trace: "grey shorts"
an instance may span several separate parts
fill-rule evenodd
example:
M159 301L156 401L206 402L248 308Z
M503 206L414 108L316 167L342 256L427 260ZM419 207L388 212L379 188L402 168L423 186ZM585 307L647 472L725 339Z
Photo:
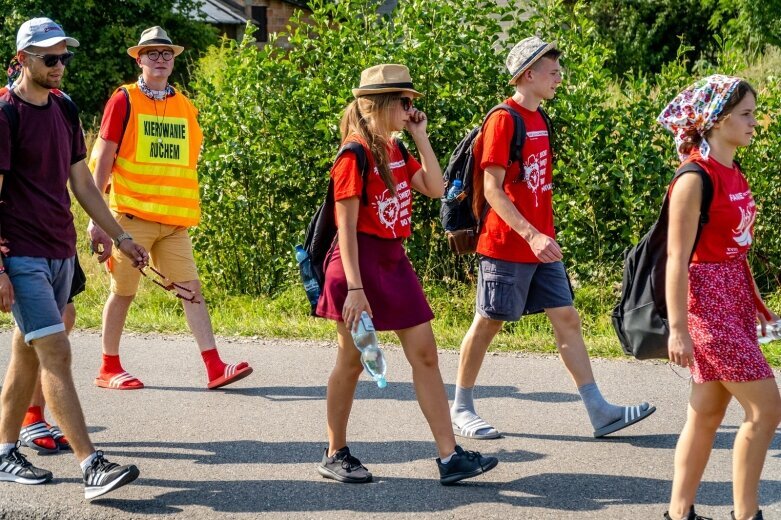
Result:
M74 258L62 259L50 259L39 257L8 257L3 261L14 290L14 301L12 312L17 325L23 334L25 343L29 344L34 340L65 331L65 327L62 320L62 313L69 296L74 272Z
M565 307L573 305L573 294L571 285L562 262L544 263L522 263L505 261L481 256L479 259L476 310L481 316L498 321L518 321L522 315L537 313L549 308Z

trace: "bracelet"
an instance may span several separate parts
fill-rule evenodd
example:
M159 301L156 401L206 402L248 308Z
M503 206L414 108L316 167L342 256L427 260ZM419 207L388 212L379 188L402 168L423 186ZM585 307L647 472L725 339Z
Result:
M359 287L355 288L347 288L348 292L350 291L363 290L363 287Z

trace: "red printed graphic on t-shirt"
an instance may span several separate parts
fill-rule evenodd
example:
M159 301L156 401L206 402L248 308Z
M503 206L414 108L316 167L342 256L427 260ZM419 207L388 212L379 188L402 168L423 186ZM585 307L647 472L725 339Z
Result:
M395 142L391 142L388 149L389 167L396 184L396 195L392 194L385 184L368 149L364 145L369 163L369 171L367 189L368 205L364 205L362 199L360 203L357 226L357 231L384 238L405 238L411 235L412 203L411 178L421 169L420 163L410 155L405 163L402 153ZM336 201L354 197L362 198L363 183L355 154L347 152L339 157L332 168L331 175L334 181L334 196ZM347 140L361 141L353 136Z
M746 253L753 242L753 227L756 216L756 205L747 181L737 164L730 167L721 164L712 157L704 161L697 150L686 161L696 160L705 170L713 183L713 199L710 207L708 221L703 227L691 262L721 262Z
M511 115L505 110L498 110L490 116L475 145L475 156L480 160L477 166L483 170L492 164L506 169L503 188L508 197L523 217L540 232L555 239L552 200L553 186L551 152L547 126L540 112L525 109L510 98L504 102L517 111L524 120L526 135L520 161L509 164L510 148L514 131L514 123ZM535 263L539 261L526 241L496 214L493 210L489 208L478 240L477 253L489 257L507 261Z

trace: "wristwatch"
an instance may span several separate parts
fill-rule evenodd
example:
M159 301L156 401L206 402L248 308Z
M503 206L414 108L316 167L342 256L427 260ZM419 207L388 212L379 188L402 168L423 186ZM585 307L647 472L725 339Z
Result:
M121 242L128 239L132 240L133 237L128 233L124 232L117 236L117 237L113 238L114 245L118 248L119 247Z

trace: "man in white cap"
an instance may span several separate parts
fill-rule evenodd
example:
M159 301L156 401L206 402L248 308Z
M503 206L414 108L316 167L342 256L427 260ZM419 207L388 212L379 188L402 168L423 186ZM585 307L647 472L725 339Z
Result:
M656 409L647 403L627 407L612 405L603 398L595 382L583 337L578 313L574 307L572 289L562 261L562 251L556 242L552 204L553 182L550 120L541 108L542 101L552 99L562 80L559 58L561 53L554 45L534 36L521 40L509 53L506 63L515 93L504 102L504 108L490 112L474 145L475 168L474 175L475 197L482 191L488 208L484 215L477 245L479 268L475 317L462 343L455 399L450 411L455 434L476 439L499 438L499 431L477 414L473 399L474 386L487 349L505 321L518 321L522 315L545 312L552 324L560 356L574 381L584 402L596 437L601 437L648 417ZM514 132L522 124L526 134L520 150L513 150Z
M196 167L202 143L202 133L197 121L197 111L190 101L168 83L176 58L184 49L172 42L165 30L157 26L144 30L138 43L127 50L142 71L137 81L118 88L106 105L98 137L90 159L95 183L100 191L105 192L111 183L109 204L116 218L150 253L153 264L167 279L157 281L171 288L182 298L186 319L201 352L207 375L207 387L213 390L233 383L253 373L248 363L225 364L219 356L207 307L203 299L188 228L197 225L200 219L199 187ZM142 389L144 384L123 369L119 356L120 341L128 311L136 293L141 273L117 252L112 253L112 243L101 228L90 222L89 229L94 251L103 248L97 260L107 261L111 279L111 293L104 307L102 333L103 353L102 364L95 383L99 387L120 390Z
M23 23L17 34L17 58L23 69L22 77L13 89L0 96L0 199L0 232L8 249L0 265L0 310L13 313L16 324L12 344L12 354L3 385L0 419L0 480L28 484L40 484L52 479L51 472L33 466L18 450L17 438L40 368L43 392L54 416L66 434L83 471L86 499L94 498L133 481L140 474L135 465L120 466L109 462L91 443L72 377L70 346L62 319L73 276L76 237L67 185L88 214L103 226L118 248L136 265L147 264L147 253L114 220L93 182L85 161L86 148L76 108L67 98L50 92L60 85L66 66L74 56L66 47L78 45L78 41L65 35L61 27L48 18L36 18Z

